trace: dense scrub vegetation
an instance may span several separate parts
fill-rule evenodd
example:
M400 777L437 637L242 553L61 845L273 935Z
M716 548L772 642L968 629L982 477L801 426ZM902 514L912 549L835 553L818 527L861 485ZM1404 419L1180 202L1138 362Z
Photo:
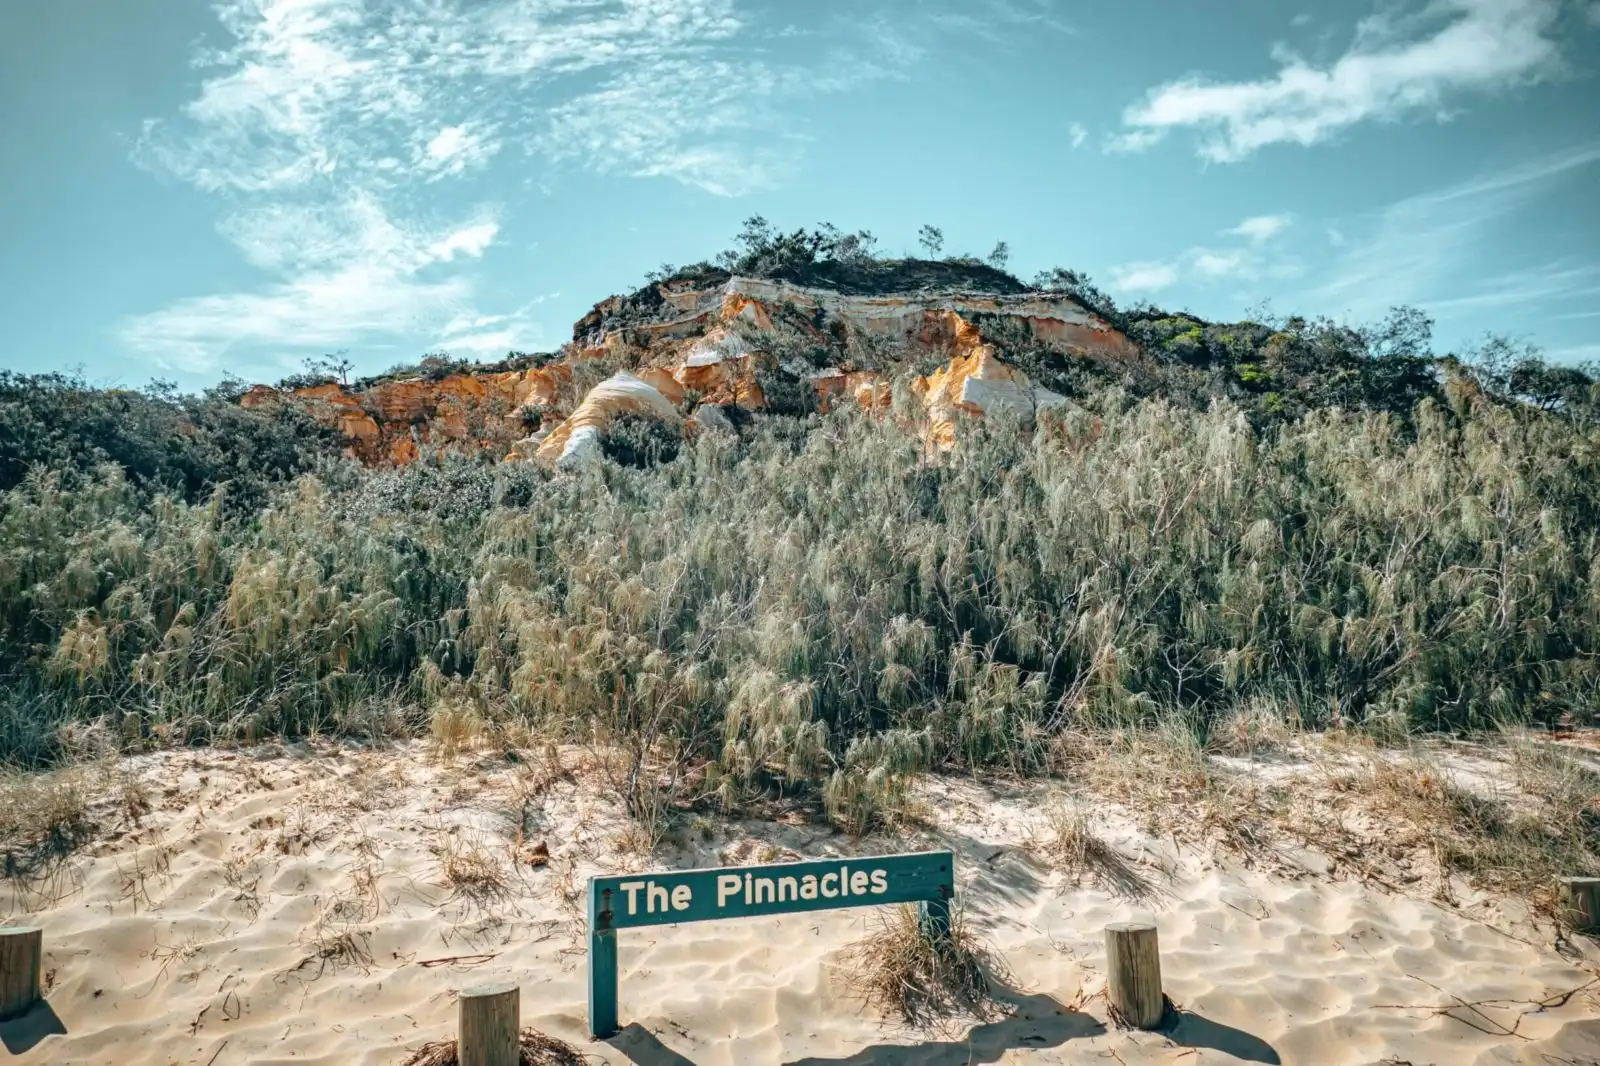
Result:
M116 466L134 487L146 493L172 492L191 503L227 484L229 507L250 510L262 505L270 488L311 469L319 457L336 454L342 443L335 431L319 423L304 411L287 405L247 411L237 403L246 386L230 379L198 396L179 394L173 386L159 382L143 390L96 389L78 377L60 374L23 375L0 370L0 490L16 487L36 466L56 471L69 482L102 462Z
M1433 355L1428 319L1405 309L1367 330L1303 319L1217 324L1152 308L1118 309L1085 276L1055 269L1033 286L1072 294L1117 323L1150 358L1115 369L1006 333L1005 319L978 323L1007 359L1078 402L1027 428L999 419L964 425L956 451L933 462L903 420L815 410L815 396L762 380L775 408L763 415L724 407L730 431L685 437L657 423L626 418L602 437L604 463L576 475L434 454L405 470L367 470L338 458L334 435L291 405L241 410L235 383L199 396L93 389L70 377L0 375L0 759L36 763L56 757L63 722L105 721L126 734L175 742L333 731L375 735L515 723L625 752L624 791L644 814L667 792L737 803L776 787L814 792L839 824L863 828L926 766L1039 770L1074 727L1182 719L1202 733L1240 708L1272 703L1314 727L1362 722L1402 730L1465 730L1502 720L1593 721L1600 695L1600 387L1589 370L1548 366L1532 352L1492 340L1465 362ZM756 218L720 264L662 271L664 281L721 269L859 288L962 276L1004 293L1029 289L1003 270L1004 259L879 260L869 234L776 233ZM775 364L833 365L812 332L779 329L762 340ZM846 335L839 349L852 365L891 368L898 356ZM598 359L576 368L571 399L616 367ZM442 376L460 365L434 356L419 371ZM342 379L349 367L331 360L311 369ZM911 413L902 373L896 412ZM548 358L512 355L505 369Z
M1367 720L1407 729L1463 729L1504 718L1591 720L1600 696L1600 434L1592 418L1495 397L1490 372L1457 376L1403 419L1377 411L1316 410L1258 430L1239 406L1220 401L1203 412L1109 388L1028 432L999 420L968 425L954 454L930 463L913 433L850 410L800 420L764 415L745 431L671 443L624 435L612 444L643 468L607 462L579 476L445 458L380 473L326 459L250 512L225 507L226 492L163 491L106 447L33 468L0 497L0 747L11 760L49 760L62 721L96 719L173 741L331 730L379 734L423 729L431 718L515 723L614 744L631 759L627 788L637 804L657 803L661 786L736 803L775 786L816 790L840 824L863 827L922 766L1037 770L1069 727L1183 715L1201 727L1249 701L1272 700L1314 726Z

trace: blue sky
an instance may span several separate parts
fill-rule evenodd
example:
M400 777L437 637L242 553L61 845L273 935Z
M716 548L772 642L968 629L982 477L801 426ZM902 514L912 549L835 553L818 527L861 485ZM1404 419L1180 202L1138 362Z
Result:
M1418 2L1215 0L219 0L6 0L0 7L0 295L9 335L0 366L29 371L78 367L97 384L139 385L157 376L193 389L228 375L275 381L311 355L346 350L361 372L375 372L435 349L478 358L556 347L595 300L635 287L654 266L711 257L753 212L785 228L825 221L875 232L886 251L911 251L922 223L943 227L947 251L982 254L1004 239L1021 277L1057 264L1087 271L1114 296L1227 319L1257 308L1366 322L1405 302L1434 314L1441 348L1459 348L1491 329L1533 341L1564 362L1600 357L1600 0L1422 0Z

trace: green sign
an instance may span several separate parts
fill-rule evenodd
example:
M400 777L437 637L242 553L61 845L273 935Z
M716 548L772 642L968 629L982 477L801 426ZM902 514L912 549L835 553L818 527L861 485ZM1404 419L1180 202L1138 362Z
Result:
M741 867L733 867L591 878L589 884L590 963L589 1000L590 1028L596 1039L611 1036L618 1030L618 976L616 930L625 928L830 909L915 902L922 904L924 920L936 935L949 931L949 906L954 893L954 855L945 851Z

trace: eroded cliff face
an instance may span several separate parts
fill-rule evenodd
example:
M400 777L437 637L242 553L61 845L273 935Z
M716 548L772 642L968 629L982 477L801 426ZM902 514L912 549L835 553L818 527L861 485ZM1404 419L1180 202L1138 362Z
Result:
M988 323L1008 338L1104 363L1132 364L1143 356L1127 338L1069 298L1060 295L947 292L882 295L849 294L766 279L726 276L707 284L671 282L602 303L575 326L574 341L588 349L614 352L656 372L656 378L620 374L594 391L572 417L573 431L561 426L518 447L515 454L566 464L589 455L608 421L629 412L676 410L687 392L699 393L701 403L761 409L767 402L761 379L788 378L810 389L823 409L842 400L879 410L889 407L893 379L902 374L922 403L928 444L939 451L954 446L956 419L1006 408L1028 421L1041 410L1069 402L1066 397L1030 380L1020 368L1007 363L980 323ZM863 338L878 341L888 357L875 367L858 366L852 352ZM912 375L906 368L933 355L944 364L925 376ZM820 366L793 357L797 347L824 361ZM658 399L642 400L641 391L655 385Z
M774 410L803 401L823 410L844 401L879 411L889 408L894 380L903 379L922 404L921 428L931 449L952 447L957 420L1007 408L1026 420L1069 399L1033 380L1004 355L1018 346L1104 364L1131 365L1144 357L1127 338L1064 294L949 291L859 295L713 271L709 276L668 281L601 302L574 326L574 342L544 366L386 381L356 390L329 383L286 393L258 385L242 401L249 406L289 398L312 405L343 430L349 454L369 463L410 463L426 444L493 451L506 457L567 466L598 454L600 438L616 419L628 414L682 425L686 431L730 427L729 409ZM577 372L590 360L615 371L587 389L579 388ZM910 369L933 358L940 365L922 376Z
M463 450L490 449L498 454L528 432L527 414L549 408L572 379L571 366L564 362L514 371L451 374L437 379L419 376L378 383L361 389L332 383L284 391L259 384L241 398L241 405L251 407L287 400L302 403L342 431L346 440L345 454L371 464L403 465L417 459L423 445L445 445Z

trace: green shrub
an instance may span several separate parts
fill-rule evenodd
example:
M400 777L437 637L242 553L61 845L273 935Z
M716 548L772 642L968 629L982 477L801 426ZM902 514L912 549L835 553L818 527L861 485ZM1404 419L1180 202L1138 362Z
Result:
M600 443L603 454L613 461L626 466L648 467L676 459L683 443L682 427L650 416L627 413L616 418L600 435Z

